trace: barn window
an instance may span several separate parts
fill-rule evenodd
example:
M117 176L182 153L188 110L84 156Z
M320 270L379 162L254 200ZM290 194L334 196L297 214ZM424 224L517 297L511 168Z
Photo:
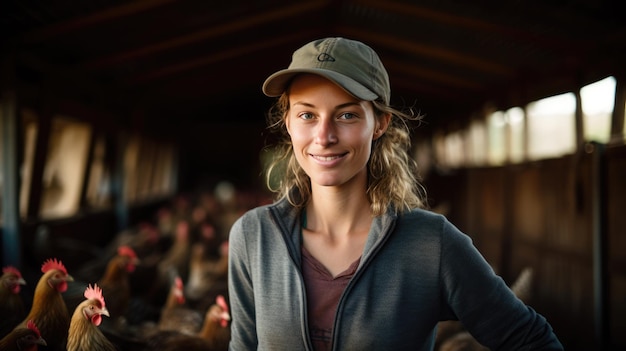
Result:
M135 136L131 136L125 146L124 163L124 198L127 203L135 203L141 201L153 199L163 195L171 195L176 191L175 187L176 151L172 146L166 143L159 143L143 137Z
M78 211L82 186L83 184L91 135L91 129L88 124L77 122L64 117L55 117L52 122L50 135L42 182L41 217L57 217L73 215Z
M464 165L465 157L465 151L463 133L462 131L456 131L446 135L445 140L444 146L445 158L447 166L452 168L456 168L460 167Z
M24 133L23 137L24 147L23 162L21 166L20 173L21 183L20 187L19 204L20 216L24 218L27 216L28 205L29 203L30 187L34 161L36 141L39 128L38 117L34 111L30 109L24 109L21 115Z
M176 163L177 161L177 152L173 145L166 143L160 143L156 145L155 173L152 184L152 194L156 196L164 196L173 195L176 191L175 184L176 186L176 175L175 170L178 168Z
M469 141L468 150L468 165L479 166L484 165L486 161L487 155L487 146L486 139L487 133L484 120L479 119L473 119L469 127L468 137Z
M594 141L602 143L606 143L610 140L612 114L614 106L615 98L616 81L614 77L608 77L597 82L587 85L580 90L582 108L583 112L584 138L587 141Z
M500 111L496 111L487 117L488 131L488 163L491 165L501 165L505 163L507 155L507 140L506 136L507 124L504 112Z
M530 160L535 160L545 158L557 157L567 154L574 153L576 148L575 135L575 114L576 102L574 93L568 93L550 97L533 102L527 105L528 140L528 156Z
M87 203L92 207L97 208L105 207L111 205L111 171L106 162L106 141L104 136L99 136L96 140L94 145L93 156L91 164L87 189L85 194Z
M525 117L524 110L519 107L509 108L505 113L505 118L508 129L508 160L512 163L519 163L524 161L525 157L524 144L525 146L525 138L524 123Z

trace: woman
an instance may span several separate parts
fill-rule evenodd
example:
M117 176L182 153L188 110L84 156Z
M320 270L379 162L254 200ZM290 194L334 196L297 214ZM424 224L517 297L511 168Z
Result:
M277 150L278 158L268 172L268 179L278 179L276 203L251 210L234 223L230 236L229 288L232 311L232 350L432 350L438 320L459 319L480 342L494 350L562 350L561 345L544 318L522 303L493 271L468 238L442 216L424 210L423 197L414 166L406 151L409 145L408 119L418 119L390 108L390 87L387 73L375 52L363 43L342 38L327 38L310 42L294 52L289 68L275 73L264 82L263 90L266 95L279 98L269 115L269 126L282 133L283 138Z

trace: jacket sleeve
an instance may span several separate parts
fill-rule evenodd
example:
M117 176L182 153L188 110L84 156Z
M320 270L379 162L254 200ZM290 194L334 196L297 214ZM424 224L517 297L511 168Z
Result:
M229 297L231 308L232 323L231 324L231 340L229 346L229 350L256 350L257 346L256 321L254 295L249 261L247 251L243 217L237 220L232 226L229 237L229 274L228 272Z
M444 298L449 308L479 342L494 351L499 350L563 350L563 347L545 318L519 300L501 278L495 274L492 268L474 246L470 238L446 221L443 230L441 258L441 275Z

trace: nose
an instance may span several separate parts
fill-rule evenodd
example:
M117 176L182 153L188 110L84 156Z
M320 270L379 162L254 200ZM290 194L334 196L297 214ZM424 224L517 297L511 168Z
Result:
M316 143L323 146L335 144L337 141L336 129L334 124L331 119L326 119L322 118L317 126L315 138Z

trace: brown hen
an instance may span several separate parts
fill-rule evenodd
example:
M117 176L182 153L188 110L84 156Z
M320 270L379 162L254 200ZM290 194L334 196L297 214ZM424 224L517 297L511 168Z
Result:
M176 331L161 331L155 335L151 335L147 342L147 346L144 351L162 350L165 351L182 350L193 351L227 351L230 340L230 316L228 307L225 298L221 295L216 299L216 303L207 311L203 325L200 331L195 335L189 335Z
M102 316L109 316L101 290L96 284L92 288L90 284L84 292L85 300L77 306L72 316L70 324L67 345L67 351L115 351L116 347L109 341L98 327L102 321Z
M47 345L40 332L32 320L30 320L26 323L26 327L20 327L16 328L0 340L0 350L5 351L37 351L39 345Z
M33 302L30 310L25 319L15 328L27 328L28 321L32 321L39 329L43 338L45 339L49 350L65 351L70 320L70 316L64 300L61 293L67 290L68 282L73 281L73 277L69 275L63 264L55 258L46 260L43 264L41 270L43 274L39 280L34 292Z
M24 303L20 294L21 286L26 284L19 270L11 266L7 266L3 268L3 273L0 277L0 317L0 339L13 330L16 325L21 322L26 315L26 310Z
M203 315L194 309L188 308L185 303L184 288L183 282L180 277L176 277L173 283L167 300L163 308L157 325L157 329L163 331L178 331L184 334L190 335L194 335L198 333L203 323Z
M117 255L110 260L103 276L97 282L109 302L108 310L111 315L111 321L115 329L121 328L125 323L125 316L130 302L131 296L130 275L135 269L139 261L133 249L127 246L119 246Z

